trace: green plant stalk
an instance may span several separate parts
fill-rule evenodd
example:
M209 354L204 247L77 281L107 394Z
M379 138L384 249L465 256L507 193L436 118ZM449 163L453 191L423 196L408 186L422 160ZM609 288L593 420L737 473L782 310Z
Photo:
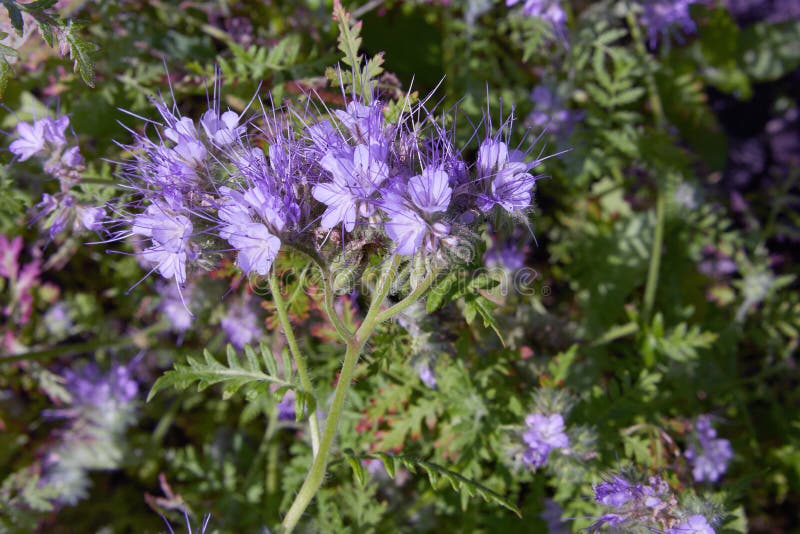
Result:
M380 307L387 295L396 274L399 258L395 256L387 265L382 274L365 318L355 334L347 341L344 361L320 443L319 453L315 457L305 480L281 524L281 532L288 533L293 531L301 517L321 486L326 472L329 454L338 431L338 424L343 410L344 404L362 349L380 322Z
M643 303L642 320L645 325L649 324L655 303L655 295L657 290L664 237L665 211L665 193L659 179L657 182L656 221ZM654 75L646 61L648 55L640 29L633 13L629 6L626 18L635 46L645 68L645 80L648 93L649 103L655 118L656 126L662 130L666 125L666 120Z
M280 286L276 276L274 273L269 276L269 283L277 313L279 321L286 337L303 389L310 395L316 399L306 364L297 344L296 340L287 311L286 304L280 291ZM313 410L308 415L309 425L309 429L311 437L313 457L318 456L320 438L319 423L315 411Z
M377 318L378 322L382 322L400 313L416 302L422 295L433 283L439 273L439 269L434 269L412 292L399 302L398 302L383 312L378 313Z
M664 236L665 208L665 198L663 193L659 187L656 203L656 223L646 285L643 304L643 320L645 325L649 324L654 306L655 300L655 295L658 283Z

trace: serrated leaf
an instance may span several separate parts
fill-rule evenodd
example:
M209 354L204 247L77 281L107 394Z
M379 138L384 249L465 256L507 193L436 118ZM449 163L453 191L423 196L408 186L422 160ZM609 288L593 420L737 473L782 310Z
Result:
M497 504L511 511L521 518L521 511L502 495L478 482L465 477L459 473L437 464L409 456L399 455L391 455L384 453L378 453L361 457L361 458L380 459L387 467L391 462L393 470L398 463L412 473L418 473L420 469L425 472L433 489L437 491L441 480L445 482L455 491L461 495L462 499L477 496L487 502Z
M21 11L14 0L1 0L6 9L13 29L21 36L22 36L24 28L24 23Z
M147 398L148 402L161 390L171 387L182 390L196 384L199 391L217 383L224 383L223 392L223 397L227 398L234 394L244 387L257 394L268 393L268 384L272 383L287 387L293 387L291 383L269 374L260 369L257 359L253 360L245 358L244 362L240 361L232 347L228 344L227 357L227 366L216 360L210 352L204 351L202 360L191 357L187 358L186 364L176 363L173 370L167 372L156 380Z
M94 87L94 64L90 54L94 51L94 46L80 38L77 34L80 27L70 22L64 30L64 35L69 45L70 51L70 57L75 61L75 70L78 71L84 82L90 87Z

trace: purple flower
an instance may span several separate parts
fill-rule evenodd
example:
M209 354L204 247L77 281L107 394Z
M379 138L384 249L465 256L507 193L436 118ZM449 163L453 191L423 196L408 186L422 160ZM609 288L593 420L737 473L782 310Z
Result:
M560 4L560 0L524 0L522 11L524 15L535 18L539 18L552 24L557 27L563 26L566 22L566 13ZM511 7L519 3L521 0L506 0L506 6Z
M452 194L448 174L440 169L425 168L422 174L409 179L404 194L395 193L388 195L382 207L390 219L385 225L386 234L396 243L396 252L401 255L410 255L420 249L427 236L426 249L434 251L436 239L449 234L449 224L435 221L434 214L445 212L448 208Z
M220 237L227 240L238 252L237 264L246 274L255 272L263 276L268 273L281 245L280 239L271 232L283 230L285 224L282 215L283 204L263 188L255 187L242 193L223 187L220 192L228 198L219 210L219 217L225 223L220 230ZM268 228L267 223L273 230Z
M321 219L320 227L330 229L342 222L346 231L352 231L358 217L368 217L372 215L374 201L372 197L376 190L388 177L389 170L386 161L386 150L376 145L367 146L362 144L357 146L351 151L328 151L319 163L332 176L332 181L318 184L311 189L313 197L328 206Z
M523 461L534 467L541 467L546 463L550 452L555 449L569 447L569 441L567 436L564 432L564 418L559 414L545 415L538 413L527 415L525 421L527 429L523 434L523 440L527 448L523 454Z
M429 362L424 361L417 365L417 371L420 379L424 384L430 388L436 388L437 384L436 378L432 367Z
M34 121L33 125L23 122L18 123L16 129L19 138L9 145L9 150L14 154L18 156L20 161L25 161L31 157L44 149L45 143L44 132L45 126L42 120Z
M689 13L689 6L704 0L645 0L642 22L647 29L650 47L656 48L659 37L668 38L674 31L674 27L679 26L685 33L690 34L696 32L696 25Z
M133 222L132 233L151 238L151 246L140 253L141 257L156 268L163 277L168 279L173 278L180 286L186 282L186 262L189 249L189 239L193 230L193 225L187 217L176 213L165 206L153 204L148 207L143 214L136 216Z
M239 349L243 348L245 344L249 344L260 335L260 329L259 320L257 316L245 301L237 305L230 307L226 316L222 319L220 323L230 342Z
M711 418L708 414L697 417L694 427L695 431L695 442L687 447L685 454L692 467L692 473L696 482L717 482L726 471L729 463L733 456L732 446L729 440L717 438L717 433L711 423Z
M521 246L513 239L509 240L494 240L491 246L484 255L484 265L490 269L498 268L513 272L518 270L525 266L527 251L525 246Z
M200 122L208 137L216 146L225 146L230 145L239 140L245 131L245 127L238 125L239 119L239 115L232 111L226 111L220 115L216 109L210 109L202 115Z
M283 421L293 421L296 419L295 410L295 403L296 395L294 390L290 390L286 391L282 399L276 405L278 412L278 420Z
M650 476L646 483L634 483L619 475L615 475L611 478L594 487L596 502L613 509L599 518L592 526L592 531L596 531L605 525L620 527L624 531L630 531L637 527L647 527L652 529L653 525L659 525L671 519L673 513L672 507L677 505L677 501L666 482L658 476Z
M163 296L159 308L161 312L165 315L169 322L170 329L178 333L183 333L191 327L193 316L189 310L186 303L190 298L190 294L184 289L182 293L175 284L165 284L160 287L160 292Z
M336 110L334 115L347 127L356 143L364 143L369 145L376 144L383 144L382 139L384 135L384 127L382 111L382 107L380 103L376 102L369 106L364 105L356 101L352 101L347 104L346 110Z
M536 178L527 171L533 166L523 161L524 154L516 150L510 150L505 142L487 138L480 146L477 162L479 180L487 191L479 198L479 208L485 212L490 210L496 205L503 207L506 211L513 213L528 208L531 202L532 191Z
M665 534L715 534L715 530L710 526L706 518L701 515L692 515L678 525L667 530Z
M102 228L103 222L105 220L106 214L105 209L101 207L92 207L80 206L77 208L78 214L78 220L83 228L89 231L96 231Z
M641 491L641 484L633 484L619 476L614 476L611 480L603 482L594 488L596 501L604 505L612 507L620 507L635 499Z
M44 127L43 132L44 140L55 148L62 148L66 143L66 138L65 133L66 129L69 125L69 117L63 116L56 119L46 118L36 122L42 122Z
M104 408L110 405L121 405L128 404L138 396L138 385L132 376L131 371L127 366L119 365L114 365L107 374L102 374L94 364L86 366L79 371L67 370L64 374L66 381L66 386L72 397L72 407L87 407Z

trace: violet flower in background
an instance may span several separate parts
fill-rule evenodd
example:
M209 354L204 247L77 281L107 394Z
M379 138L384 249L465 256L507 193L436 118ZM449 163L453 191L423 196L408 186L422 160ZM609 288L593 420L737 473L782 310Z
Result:
M632 482L621 475L615 475L594 487L596 502L610 509L595 522L591 528L595 532L605 526L615 527L622 531L630 531L636 528L647 528L671 520L672 511L677 505L677 500L665 481L658 476L650 476L646 483Z
M231 344L240 349L258 339L262 333L259 318L249 305L247 301L242 301L241 303L228 306L228 310L226 316L219 322L222 328Z
M688 517L676 526L668 529L665 534L715 534L715 530L711 526L703 515L696 514Z
M179 334L183 334L190 329L194 318L188 306L192 296L191 289L187 287L180 290L176 284L168 283L163 283L159 285L159 293L162 297L159 307L160 312L165 316L169 323L170 330Z
M733 456L732 446L728 439L717 438L717 430L713 428L711 416L703 415L697 418L694 425L694 431L693 442L686 448L685 455L692 468L692 473L696 482L717 482L727 470L728 465Z
M47 451L43 461L43 473L40 483L58 490L59 495L55 502L64 505L72 505L88 496L90 483L89 472L95 470L111 470L119 467L124 457L125 444L124 435L127 427L135 421L135 402L139 393L139 387L128 366L114 365L105 373L101 372L96 365L90 364L78 370L69 369L64 374L67 390L72 398L67 408L50 411L51 416L66 418L70 425L54 434L58 439L53 447Z
M295 406L296 395L294 390L291 389L286 392L281 400L276 405L278 412L278 421L293 421L296 419Z
M704 2L704 0L642 0L643 7L642 22L647 31L649 45L654 49L657 45L660 38L665 40L674 35L678 41L682 41L681 31L685 34L694 34L698 28L691 17L689 9L691 5Z
M535 468L545 465L551 451L569 447L569 440L565 432L564 420L561 414L546 415L539 413L534 413L526 416L525 423L527 428L522 437L526 447L522 457L523 462Z
M506 6L512 7L523 1L522 13L527 16L541 19L552 24L557 28L563 27L566 23L566 13L561 5L561 0L506 0Z
M537 128L546 128L546 131L556 136L568 136L575 124L584 117L585 112L568 110L553 89L545 85L538 85L532 90L531 97L533 104L533 110L524 121L527 126Z
M429 361L420 360L420 361L415 367L418 373L420 380L428 387L433 389L437 387L437 383L433 367Z
M525 266L527 254L527 246L521 246L516 239L512 238L503 240L499 239L493 239L491 247L485 252L483 260L485 266L489 269L501 269L512 273L520 269Z

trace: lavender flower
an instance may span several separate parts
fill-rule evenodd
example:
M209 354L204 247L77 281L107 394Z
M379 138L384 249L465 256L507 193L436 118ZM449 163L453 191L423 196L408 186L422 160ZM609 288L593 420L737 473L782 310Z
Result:
M500 269L511 272L515 272L525 266L527 251L525 246L520 246L516 239L502 240L495 239L490 247L484 255L484 265L489 269Z
M180 291L176 284L163 284L160 288L159 294L163 295L159 308L160 310L168 320L170 328L172 331L182 334L192 326L193 314L188 310L187 302L191 297L190 293L186 290Z
M522 455L523 462L538 468L545 464L551 451L555 449L567 448L569 444L568 438L564 431L564 418L559 414L546 415L539 413L527 415L525 421L527 429L523 434L523 440L527 448Z
M642 17L642 23L647 29L649 44L654 49L657 45L659 37L668 38L671 34L675 34L674 29L677 25L684 33L693 34L696 30L696 25L689 12L689 6L704 0L644 0L644 11ZM681 39L680 34L676 34L678 39Z
M43 150L45 146L44 131L44 122L40 120L31 124L23 122L18 123L16 130L19 138L9 145L9 150L14 154L18 156L20 161L25 161Z
M352 231L358 217L368 217L372 215L375 202L374 195L379 187L388 177L388 169L385 150L375 145L358 145L351 151L330 151L321 159L320 164L331 176L332 181L318 184L312 188L312 197L328 206L322 217L320 225L323 229L331 229L341 222L347 232Z
M522 13L527 16L541 19L552 24L557 27L561 27L565 25L566 21L566 13L560 4L560 0L525 0L522 9ZM506 6L511 7L519 3L521 0L506 0Z
M591 527L593 531L597 531L604 526L613 526L629 532L636 527L647 527L671 521L673 510L677 505L677 500L666 483L659 476L651 476L646 483L634 483L618 474L594 487L596 502L613 509L598 519Z
M536 178L528 172L535 164L524 163L524 153L516 150L510 150L505 142L493 139L486 139L480 147L477 161L479 181L483 182L485 191L479 198L479 208L485 212L490 210L497 204L510 213L516 212L528 208L531 202L532 191Z
M709 524L707 520L704 516L698 514L690 516L676 526L671 528L666 531L666 534L715 534L715 530Z
M193 230L193 225L187 217L178 213L164 205L153 204L148 207L145 212L134 219L132 233L150 238L151 245L141 253L141 257L155 267L163 277L168 279L173 278L180 286L186 282L186 262L189 252L189 239Z
M106 470L118 468L123 458L124 431L131 422L134 414L132 401L138 396L138 385L132 378L130 369L126 366L115 365L104 375L95 365L89 364L78 371L68 370L64 375L71 400L69 408L50 412L51 415L69 418L70 426L57 432L58 442L45 456L41 483L59 490L58 504L74 504L87 496L90 483L88 472L92 470Z
M20 161L25 161L31 157L43 151L49 146L50 151L54 152L61 149L66 143L65 131L69 124L69 117L63 116L56 119L48 118L38 119L31 124L24 122L18 123L16 130L19 138L9 145L9 150L20 158Z
M283 229L284 223L281 213L282 207L281 202L263 189L257 187L247 190L242 194L227 188L222 188L220 192L228 198L219 211L220 218L226 223L220 230L220 236L225 239L238 251L237 263L244 273L256 272L261 275L267 275L281 245L280 239L271 232L266 223L275 231Z
M386 234L396 243L396 252L401 255L410 255L422 247L424 243L426 249L431 251L436 249L436 241L449 233L450 227L446 222L436 220L437 215L445 212L449 206L452 194L448 174L442 170L426 168L422 173L409 179L404 194L396 193L388 195L381 207L391 219L385 224Z
M242 349L244 345L249 344L258 337L260 330L258 317L245 301L237 305L229 307L227 315L222 319L220 323L230 342L236 347Z
M278 420L283 421L293 421L296 419L295 408L296 393L291 389L286 392L281 400L276 405L278 412Z
M421 361L416 367L420 380L427 386L432 389L436 388L437 384L436 378L432 367L430 363L426 361Z
M711 418L708 414L697 417L694 425L695 435L695 441L686 449L685 454L692 467L692 473L696 482L717 482L726 471L728 464L733 457L733 453L730 441L725 439L717 438L717 433L711 423Z

